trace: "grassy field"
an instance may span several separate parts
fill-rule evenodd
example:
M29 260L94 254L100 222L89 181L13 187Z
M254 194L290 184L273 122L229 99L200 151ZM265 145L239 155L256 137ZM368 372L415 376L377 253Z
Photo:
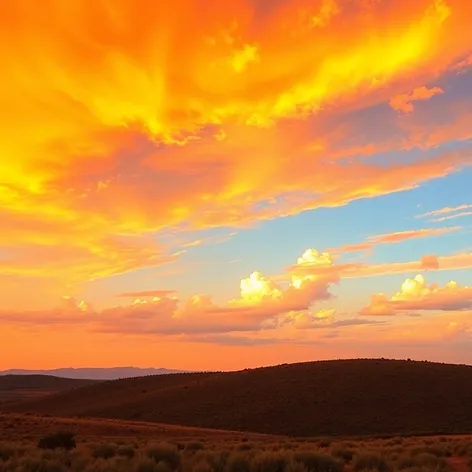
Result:
M100 472L178 472L432 472L468 472L472 470L472 436L393 437L386 439L370 438L358 439L294 438L149 424L143 423L106 420L79 420L17 415L0 415L0 471L33 472L62 472L69 471ZM64 443L64 438L55 438L55 434L68 431L71 435L72 444ZM71 446L69 451L59 446Z

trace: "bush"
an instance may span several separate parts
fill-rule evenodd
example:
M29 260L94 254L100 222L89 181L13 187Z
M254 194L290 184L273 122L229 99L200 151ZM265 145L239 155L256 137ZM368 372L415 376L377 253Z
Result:
M347 463L351 462L355 454L354 450L347 447L339 446L338 446L333 449L331 453L333 457L340 459L346 463Z
M390 468L387 462L384 457L379 454L373 453L369 453L365 454L361 454L355 457L353 468L355 472L365 471L367 470L371 472L390 472Z
M13 447L7 444L0 444L0 461L6 461L15 456L15 451Z
M441 446L437 445L421 446L415 448L411 450L412 455L418 455L426 453L432 455L439 457L451 457L451 452L446 444Z
M45 436L38 441L38 447L42 449L61 449L70 450L76 448L76 442L73 434L69 432L58 432Z
M343 465L332 457L328 455L309 451L296 451L293 457L296 461L304 465L309 472L342 472L343 468Z
M451 468L444 458L436 456L432 454L427 453L423 453L414 457L417 466L433 470L436 472L446 472Z
M308 469L300 462L298 462L293 460L289 462L288 462L286 466L285 467L284 472L308 472Z
M185 444L185 449L189 451L196 451L203 450L204 448L204 444L200 442L190 442Z
M284 454L271 452L265 452L255 456L251 463L251 468L253 472L284 472L286 467L290 461L290 457Z
M67 470L65 466L56 461L52 461L38 458L30 458L26 457L21 459L18 464L17 470L24 472L63 472Z
M166 463L161 461L157 463L151 458L147 458L137 463L135 470L135 472L172 472L171 468Z
M93 446L92 452L92 456L97 459L100 458L105 459L109 459L115 456L117 451L117 448L115 444L105 443L103 444L98 444Z
M213 472L213 470L211 466L207 461L202 459L192 466L192 472Z
M246 454L237 453L233 453L227 459L225 468L225 472L251 472L251 464L250 457Z
M181 463L181 457L177 447L167 443L162 443L158 444L149 446L146 452L147 456L155 461L156 463L163 462L173 471L179 470Z
M135 448L131 445L122 445L117 448L116 453L117 455L121 457L125 457L129 459L133 458L135 455Z

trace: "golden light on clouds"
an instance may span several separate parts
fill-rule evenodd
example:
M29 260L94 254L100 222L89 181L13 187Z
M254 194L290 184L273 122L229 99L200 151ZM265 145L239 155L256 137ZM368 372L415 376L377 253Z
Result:
M418 215L438 227L418 228L396 226L321 245L324 226L311 231L312 243L287 241L293 254L303 254L285 273L281 261L265 264L278 274L245 264L244 252L230 251L229 260L245 266L238 293L219 297L221 281L212 274L210 263L192 257L260 223L322 208L337 209L358 201L419 189L424 183L458 174L471 166L472 98L458 81L470 72L472 4L461 0L294 0L288 1L242 0L214 2L209 9L205 0L93 0L19 0L5 4L0 21L0 46L2 54L0 140L0 282L6 287L3 304L17 313L34 311L36 319L54 320L42 311L66 293L75 296L63 299L53 313L74 312L73 320L105 313L106 329L133 332L130 314L151 313L139 332L154 332L157 316L168 317L167 335L210 334L225 316L225 330L259 329L268 320L287 330L318 326L321 319L336 323L333 306L311 306L332 299L331 287L341 280L411 272L454 270L470 266L470 249L462 247L455 254L439 254L436 248L403 259L407 262L347 262L343 259L369 254L435 237L459 239L467 230L470 204L448 204ZM182 285L158 287L151 279L163 266L177 267L176 272L194 271L192 277L169 278ZM96 311L80 299L88 289L106 300L129 299L130 303ZM192 287L208 279L208 294L198 295ZM440 226L443 221L460 217L461 226ZM231 232L229 236L201 234L218 230ZM394 300L380 300L390 311ZM248 254L256 254L256 248L248 244ZM312 245L335 249L303 249ZM279 260L278 250L266 257ZM348 232L357 230L354 219Z

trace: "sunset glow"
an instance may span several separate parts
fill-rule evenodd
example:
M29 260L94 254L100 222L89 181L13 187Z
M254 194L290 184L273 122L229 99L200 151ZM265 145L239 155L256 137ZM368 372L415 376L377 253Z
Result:
M230 369L305 360L354 357L398 357L472 363L472 3L462 0L241 0L213 2L202 0L46 0L17 0L6 5L0 18L0 43L3 65L0 80L1 121L0 152L0 369L127 365L196 369Z

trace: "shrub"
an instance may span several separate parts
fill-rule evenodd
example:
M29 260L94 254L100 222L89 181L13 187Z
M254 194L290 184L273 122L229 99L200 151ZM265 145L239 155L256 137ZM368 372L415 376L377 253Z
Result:
M213 470L211 466L206 460L202 459L195 464L191 467L192 472L213 472Z
M214 472L224 472L227 464L228 459L230 456L230 452L226 451L222 451L214 452L216 451L209 452L205 451L198 451L197 454L203 455L211 466Z
M416 463L415 465L439 472L446 472L451 468L444 458L436 456L432 454L427 453L423 453L413 457Z
M249 451L253 449L254 447L255 446L251 443L243 443L237 446L237 448L238 451Z
M451 452L447 444L440 445L442 446L436 445L421 446L415 448L411 450L412 455L417 455L425 453L439 457L451 457Z
M284 454L271 452L264 452L255 456L252 460L251 464L251 468L253 472L284 472L285 468L290 461L290 456Z
M115 456L117 451L117 448L115 444L105 443L101 444L98 444L93 446L92 452L92 456L97 459L100 458L105 459L109 459Z
M367 470L373 472L389 472L390 468L387 462L384 457L379 454L373 453L367 453L356 456L353 467L355 472L365 471Z
M131 445L122 445L117 448L116 453L117 455L121 457L125 457L129 459L133 458L135 455L135 448Z
M0 461L6 461L15 456L15 451L13 447L8 444L0 444Z
M163 462L173 471L179 470L181 463L181 457L177 447L167 443L159 443L161 444L152 445L147 449L146 453L148 457L153 459L156 463Z
M70 450L76 448L76 442L73 434L69 432L58 432L45 436L38 441L38 447L42 449L61 449Z
M17 469L22 472L63 472L66 470L65 466L56 461L52 461L39 458L24 457L19 461Z
M294 457L295 461L299 462L304 465L309 472L342 472L343 468L342 464L331 456L324 454L308 451L298 451L294 453Z
M251 472L251 462L250 457L246 454L236 453L232 453L227 459L225 468L225 472Z
M151 458L147 458L137 463L135 470L135 472L172 472L171 468L166 463L161 461L157 463Z
M185 444L185 449L189 451L196 451L203 450L204 448L204 444L201 442L190 442Z
M298 462L293 460L289 462L288 462L285 467L284 472L308 472L308 470L305 466L305 465L300 462Z
M355 452L354 450L347 447L340 446L336 446L331 452L332 456L341 460L347 463L352 461L351 460L353 459Z

